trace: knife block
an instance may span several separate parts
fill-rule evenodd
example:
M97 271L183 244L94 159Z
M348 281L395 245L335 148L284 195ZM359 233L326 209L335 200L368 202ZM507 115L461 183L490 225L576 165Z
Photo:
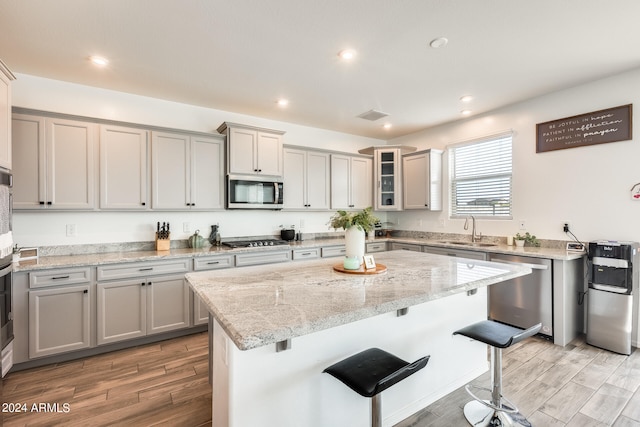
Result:
M170 249L170 234L169 232L167 238L161 239L158 237L158 233L156 232L155 238L156 250L159 251L169 251Z

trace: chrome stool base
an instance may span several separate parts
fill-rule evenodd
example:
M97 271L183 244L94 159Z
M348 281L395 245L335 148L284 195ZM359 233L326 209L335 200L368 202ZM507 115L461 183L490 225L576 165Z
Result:
M495 427L499 426L510 427L532 427L532 425L520 412L510 413L495 410L478 401L471 401L466 404L463 409L465 417L470 424L475 427ZM512 409L505 405L505 409Z

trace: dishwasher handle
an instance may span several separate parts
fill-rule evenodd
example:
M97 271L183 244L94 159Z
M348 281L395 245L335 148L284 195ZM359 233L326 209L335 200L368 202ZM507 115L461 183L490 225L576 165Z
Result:
M506 264L518 265L526 267L537 270L547 270L548 266L547 265L539 264L534 264L510 261L497 258L493 258L489 261L494 262Z

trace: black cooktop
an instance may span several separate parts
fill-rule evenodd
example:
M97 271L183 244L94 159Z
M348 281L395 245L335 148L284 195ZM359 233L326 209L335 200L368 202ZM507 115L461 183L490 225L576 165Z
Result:
M222 243L229 247L233 248L256 247L270 247L283 245L287 245L290 243L286 241L278 239L261 239L259 240L231 241L225 242Z

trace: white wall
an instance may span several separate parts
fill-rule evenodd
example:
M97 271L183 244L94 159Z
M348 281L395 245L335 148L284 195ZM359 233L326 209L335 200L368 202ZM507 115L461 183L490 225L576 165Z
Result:
M505 235L518 233L518 221L524 220L527 231L543 239L570 240L562 230L562 223L569 222L571 231L583 241L602 239L640 241L640 201L632 201L630 195L631 187L640 181L640 152L638 119L633 121L633 140L541 153L536 153L536 124L562 118L627 104L640 105L640 68L632 71L550 94L484 114L433 128L393 140L388 143L415 146L419 148L444 148L449 144L479 137L510 129L514 130L513 149L513 220L478 220L478 230L488 235ZM461 233L471 233L463 230L463 220L450 220L447 207L443 212L403 212L389 215L389 221L398 222L397 229L404 229ZM448 158L445 151L444 185L448 188L449 183L447 162ZM445 206L449 204L448 191L446 191Z
M222 122L227 121L286 131L284 142L288 144L355 153L360 148L383 144L384 141L228 112L172 102L21 74L17 74L17 80L12 84L13 105L19 107L163 127L214 133ZM87 212L15 212L13 225L14 239L20 246L36 246L145 241L152 241L156 222L169 221L172 225L172 239L185 239L197 229L207 238L211 224L219 223L223 238L229 237L277 234L280 224L302 226L305 232L330 232L327 223L332 213L281 212L269 211L221 211L201 213L181 212L139 212L133 213ZM66 237L66 224L77 224L77 237ZM184 222L189 222L191 232L183 232Z

